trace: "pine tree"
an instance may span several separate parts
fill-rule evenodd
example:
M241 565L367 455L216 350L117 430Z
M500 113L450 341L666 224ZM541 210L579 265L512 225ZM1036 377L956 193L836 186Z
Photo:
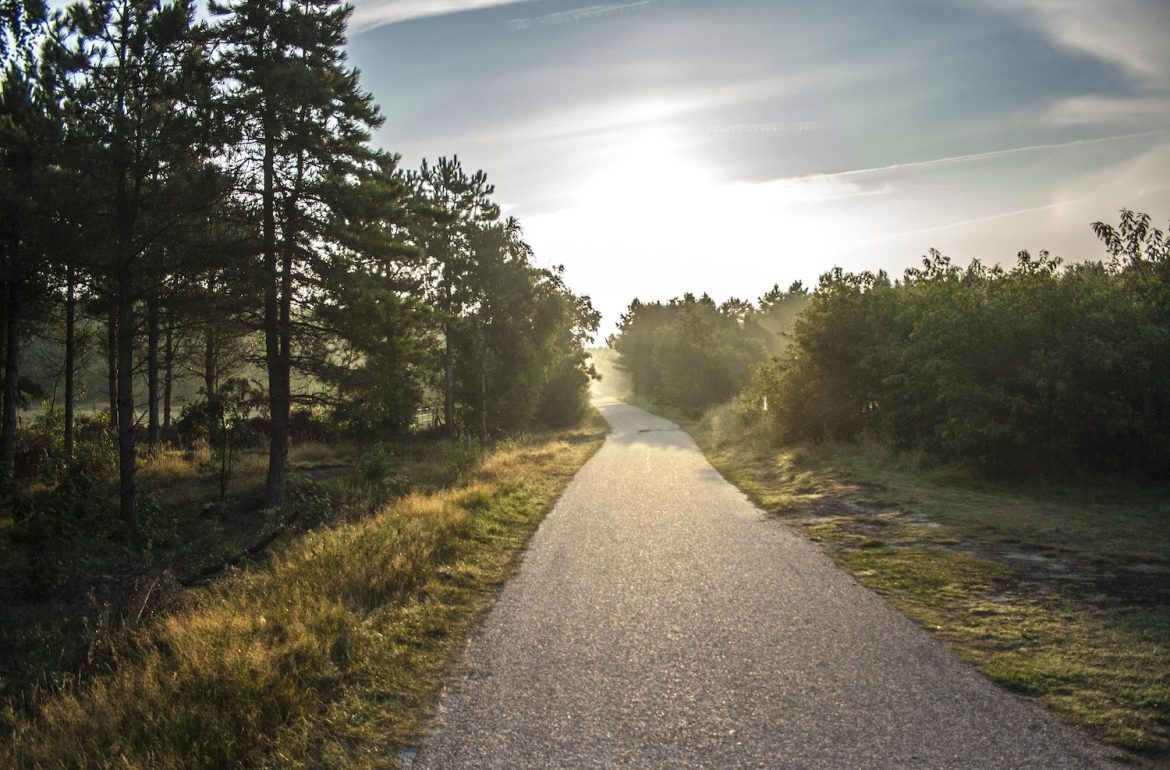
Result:
M92 0L71 6L67 14L71 35L63 43L63 58L72 59L73 71L64 81L74 134L69 143L71 158L93 192L83 229L94 244L97 283L105 290L113 367L116 371L116 419L118 442L120 507L124 524L133 538L138 535L135 441L134 359L137 330L137 304L154 281L147 257L161 246L162 238L190 206L188 194L176 191L171 168L188 154L195 121L187 106L191 57L197 38L193 31L194 6L191 0L180 0L164 5L151 0Z
M316 378L333 386L332 404L335 421L347 429L382 436L406 433L412 425L421 397L423 379L429 358L427 342L429 309L421 299L421 252L408 238L412 212L408 209L404 176L397 171L398 156L382 155L373 169L339 191L345 196L344 215L333 219L327 248L322 250L321 283L313 310L323 334L313 359L305 361Z
M4 213L0 223L0 345L3 374L0 396L0 479L11 479L15 454L22 342L33 314L48 292L47 256L52 238L53 206L49 191L58 132L49 114L49 100L37 46L46 16L44 3L9 0L2 5L3 21L0 25L0 53L4 62L0 77L0 208Z
M428 295L442 323L444 416L447 435L454 440L458 434L456 419L456 336L464 320L465 311L476 303L476 290L471 279L478 260L475 245L477 233L499 217L499 209L490 199L495 187L488 183L482 170L468 176L457 157L441 158L432 166L424 160L419 172L409 177L420 215L419 241L426 255L428 266Z
M259 243L256 258L257 287L263 298L263 324L271 428L269 464L265 493L266 506L282 507L286 488L291 391L290 374L299 333L294 325L293 300L313 277L313 240L323 234L335 204L330 192L351 172L368 164L373 154L367 144L371 130L382 121L370 95L360 89L356 70L346 68L342 49L350 7L335 0L241 0L211 7L221 19L216 31L223 44L222 64L232 77L227 99L230 117L241 134L231 165L241 168L239 194L250 205Z

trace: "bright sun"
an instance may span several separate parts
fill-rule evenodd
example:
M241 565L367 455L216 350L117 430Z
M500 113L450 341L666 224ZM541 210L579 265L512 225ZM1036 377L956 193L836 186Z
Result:
M639 238L647 230L659 231L684 227L715 182L714 174L684 148L678 136L663 129L644 129L613 144L606 152L602 167L579 188L577 207L590 212L609 229L624 238Z
M758 182L732 181L720 176L713 160L705 157L694 135L668 128L645 125L624 131L612 130L598 136L593 172L578 186L569 204L560 210L524 220L534 246L554 262L573 263L575 277L613 322L631 299L666 299L687 292L710 292L718 301L733 295L751 299L777 282L785 285L798 278L810 283L818 272L857 249L844 246L860 236L859 190L851 183L826 176Z
M625 255L639 255L638 260L624 260L626 269L636 269L635 261L648 270L659 270L663 263L719 272L727 257L770 262L783 255L807 255L825 246L826 237L839 238L846 234L839 218L831 228L826 220L827 203L840 193L822 180L782 180L760 183L732 182L720 179L698 150L679 133L661 129L645 129L625 136L607 149L597 171L579 188L573 218L580 234L582 222L590 222L594 240L600 238ZM718 274L711 286L720 284Z

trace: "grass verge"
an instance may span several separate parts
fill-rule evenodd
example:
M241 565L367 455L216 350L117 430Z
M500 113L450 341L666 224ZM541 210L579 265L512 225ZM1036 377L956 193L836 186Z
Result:
M697 421L671 414L690 431L714 466L762 507L823 546L828 556L999 684L1044 703L1060 719L1119 749L1119 758L1156 766L1170 765L1170 510L1166 488L1104 480L1095 482L987 481L867 447L775 448L764 431L743 427L725 406Z
M0 744L0 767L117 767L128 768L231 767L380 768L397 767L401 750L415 742L457 651L511 569L526 541L575 473L604 440L600 418L588 427L498 447L447 488L408 493L371 516L316 529L277 548L262 565L236 570L205 589L185 593L181 607L135 629L119 642L106 669L78 686L60 686L38 699L32 716L7 711L0 719L9 734Z
M283 512L262 509L267 450L254 446L237 453L228 494L222 498L215 472L218 467L204 442L184 450L172 448L142 454L140 470L142 528L148 537L146 546L138 549L123 536L112 467L90 462L83 472L56 486L33 482L26 488L27 514L19 521L9 515L0 498L0 594L7 604L0 616L0 701L20 712L46 692L76 683L102 667L115 640L160 613L172 610L184 584L213 580L228 565L252 560L274 541L289 540L310 529L358 520L382 508L388 501L411 492L433 492L451 485L480 457L481 448L428 437L410 437L374 444L297 442L291 447L288 497ZM91 456L109 445L82 445Z

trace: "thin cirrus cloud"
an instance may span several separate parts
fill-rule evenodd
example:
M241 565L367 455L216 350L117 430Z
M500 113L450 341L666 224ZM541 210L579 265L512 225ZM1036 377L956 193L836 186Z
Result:
M1056 45L1115 65L1125 77L1115 93L1084 95L1060 101L1049 109L1047 116L1054 124L1075 125L1111 125L1119 128L1170 123L1170 46L1166 46L1165 31L1170 28L1170 5L1162 0L1114 0L1106 4L1091 0L984 0L989 7L1019 19L1041 33Z
M375 27L418 19L433 17L500 6L531 2L534 0L353 0L354 12L351 23L352 31L364 31Z
M909 171L913 169L926 169L944 166L957 165L1053 150L1111 144L1124 140L1143 138L1151 138L1170 135L1170 129L1160 129L1127 134L1038 145L1033 145L905 163L865 169L857 169L830 175L845 178L850 177L881 175L893 171Z
M1157 38L1170 24L1167 0L937 0L875 0L861 5L847 0L721 0L720 4L655 0L551 0L505 3L498 0L357 0L359 23L377 28L351 37L350 52L389 115L379 139L412 166L419 158L457 151L466 164L488 170L509 213L518 216L539 260L565 265L575 289L590 295L611 323L633 296L664 299L686 290L745 297L797 277L809 283L829 267L899 271L933 245L958 260L1010 261L1020 248L1047 248L1071 260L1101 256L1088 222L1111 219L1122 205L1164 218L1170 186L1170 51ZM426 16L427 23L396 24Z
M595 5L532 17L526 17L510 20L508 25L511 30L521 31L546 26L559 25L644 8L654 4L658 0L637 0L636 2L616 3Z
M609 320L617 318L633 294L643 299L665 299L685 291L709 291L715 298L753 296L772 284L798 278L812 285L820 272L836 264L848 270L889 269L895 274L933 246L963 263L976 257L987 263L1010 262L1019 249L1047 249L1070 260L1102 257L1087 223L1109 218L1119 204L1143 207L1165 200L1170 162L1170 130L1027 146L826 174L805 175L760 182L687 186L681 173L646 190L634 185L628 193L603 178L594 187L610 194L587 196L574 207L522 219L540 253L552 253L572 267L580 282ZM671 264L671 271L656 271L654 282L636 279L638 261L654 265Z
M1088 95L1063 100L1053 105L1046 113L1047 120L1058 125L1104 125L1119 128L1133 128L1170 124L1170 99L1166 96L1142 96L1120 97L1100 95Z
M1170 51L1165 42L1165 31L1170 24L1170 7L1162 0L1112 0L1108 4L1095 0L984 0L989 6L1021 17L1059 44L1118 64L1134 75L1144 79L1158 79L1170 74Z

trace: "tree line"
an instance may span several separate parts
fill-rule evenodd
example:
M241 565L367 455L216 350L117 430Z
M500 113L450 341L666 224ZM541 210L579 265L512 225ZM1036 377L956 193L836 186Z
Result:
M446 435L479 434L570 422L582 414L588 377L583 347L600 319L589 300L566 287L561 270L538 268L517 220L502 217L484 172L468 172L454 155L405 171L398 157L370 144L383 116L343 54L349 7L335 0L235 0L210 3L210 20L197 20L193 0L82 0L51 14L42 0L0 0L0 209L0 278L3 379L0 478L12 485L22 384L22 352L32 340L52 334L62 341L64 464L74 461L77 374L92 331L100 328L108 381L110 424L117 443L120 511L128 532L138 529L137 451L158 447L171 424L171 391L185 361L199 376L208 435L215 436L232 404L249 399L262 405L270 444L264 506L280 509L285 499L292 408L312 402L348 430L398 434L407 431L428 393L441 394ZM265 373L257 384L242 375L249 363Z
M694 413L731 398L749 384L753 367L771 355L778 355L788 343L785 334L793 319L809 300L809 293L799 280L783 291L777 284L754 302L734 297L718 305L706 293L698 297L689 293L669 301L645 303L635 298L619 321L616 332L607 343L621 355L621 365L629 373L635 394Z
M749 375L725 358L725 346L705 344L699 336L686 366L671 366L668 338L689 323L681 317L687 301L670 303L675 320L651 333L654 346L638 348L654 322L635 301L615 344L626 366L650 386L649 395L678 403L650 372L681 379L709 369L735 373L734 381L747 383L737 391L730 382L711 390L709 404L737 392L739 413L749 421L767 420L780 441L870 441L991 470L1127 472L1164 476L1170 466L1170 241L1145 215L1123 209L1118 227L1096 222L1092 227L1105 246L1108 259L1066 265L1047 253L1020 252L1012 269L974 263L962 268L935 250L896 281L883 272L827 271L793 323L784 351L756 364ZM713 302L702 312L714 314Z

